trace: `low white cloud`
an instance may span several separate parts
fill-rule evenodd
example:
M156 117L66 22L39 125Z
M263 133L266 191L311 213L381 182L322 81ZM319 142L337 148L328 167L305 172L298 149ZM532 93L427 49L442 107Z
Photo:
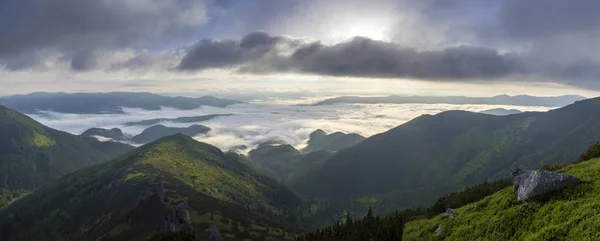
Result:
M477 112L494 108L518 109L522 111L545 111L550 109L545 107L533 107L490 105L415 104L341 104L321 106L295 106L289 105L252 103L233 105L225 108L203 107L193 110L180 110L165 108L159 111L151 111L125 108L125 114L83 115L48 112L30 116L46 125L75 134L79 134L89 128L95 127L108 128L120 128L129 135L137 135L148 126L123 126L125 122L144 120L156 118L168 118L214 114L223 114L230 113L236 115L219 117L207 121L195 123L178 123L166 122L161 124L174 127L186 127L193 124L199 124L207 126L212 129L208 134L195 137L199 141L207 142L225 150L244 145L250 150L263 142L271 140L280 140L300 148L304 146L310 133L317 129L322 129L327 132L341 131L369 136L386 131L423 114L434 114L449 110L463 110Z

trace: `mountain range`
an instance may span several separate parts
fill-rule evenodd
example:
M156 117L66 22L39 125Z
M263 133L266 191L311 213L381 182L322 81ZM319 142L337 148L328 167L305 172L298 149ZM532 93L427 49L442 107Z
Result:
M306 147L301 151L307 153L317 150L321 150L338 151L345 148L352 146L362 141L367 138L360 135L353 133L348 134L340 132L337 132L329 134L320 129L319 129L309 134L309 139Z
M46 127L32 119L11 109L1 106L0 107L0 208L20 196L64 175L83 167L102 162L131 150L134 148L126 144L111 142L100 142L94 139L80 137Z
M61 178L14 202L0 214L0 240L145 240L157 233L170 231L174 232L192 230L197 236L208 237L211 224L217 224L223 236L230 240L240 240L258 237L285 240L288 234L280 230L288 223L283 216L302 202L295 194L276 181L258 174L242 163L226 155L214 146L198 142L183 134L176 134L143 146L127 154L106 162L82 169Z
M191 123L205 121L218 117L231 116L234 114L209 114L211 115L193 116L188 117L168 118L158 118L146 120L131 122L124 123L123 125L128 126L148 126L158 124L162 122L185 123Z
M435 96L406 96L390 95L392 96L378 97L369 97L345 96L328 99L316 103L313 105L326 105L340 103L355 103L372 104L379 103L402 104L411 103L434 104L438 104L442 103L447 104L476 104L499 105L532 106L561 107L586 98L587 97L576 95L567 95L552 97L542 97L523 95L511 96L505 95L501 95L490 97L476 97L454 96L441 97Z
M0 106L0 240L145 240L164 233L178 235L190 232L198 238L207 237L217 226L225 240L290 240L327 234L336 237L333 230L352 230L359 233L361 229L400 232L398 227L405 222L404 238L408 240L431 239L474 239L488 235L503 239L552 239L588 237L595 224L594 208L597 200L595 189L600 158L564 166L578 159L587 148L600 140L600 105L600 97L578 101L564 107L544 112L528 112L505 115L494 115L461 111L448 111L433 115L423 115L383 133L366 138L355 134L334 133L328 134L319 129L310 134L306 147L300 150L285 143L267 142L250 151L247 157L234 151L224 153L216 147L196 141L179 129L160 126L149 127L141 137L146 144L137 148L111 141L100 142L91 137L131 138L118 129L92 129L79 136L51 129L11 109ZM542 167L572 174L584 180L583 184L534 201L516 202L506 179L515 168L532 169ZM448 207L456 208L458 217L452 220L438 213ZM312 228L334 223L338 225L301 236L296 235ZM354 221L355 229L349 228L342 222L365 214L364 218ZM198 125L189 128L193 133L206 132L210 128ZM582 157L600 157L600 146ZM372 216L391 212L403 208L420 208L396 212L380 218ZM433 231L441 226L445 227L437 234Z
M192 125L188 127L169 127L162 125L155 125L145 129L139 134L131 137L126 134L119 128L106 129L100 128L91 128L79 135L83 137L106 139L124 142L128 142L138 144L145 144L159 139L163 137L178 134L183 134L192 137L202 134L206 134L211 129L202 125Z
M204 96L199 98L177 97L171 97L142 92L120 92L98 93L56 93L36 92L31 94L9 96L0 98L0 104L23 113L35 113L39 111L51 111L65 113L90 114L123 113L122 107L133 108L139 108L147 110L159 110L163 107L169 107L184 110L189 110L198 108L201 106L206 106L225 107L229 105L242 103L234 100L222 99L211 96Z
M354 145L365 139L365 138L357 134L352 133L348 134L340 132L329 134L320 129L311 133L306 147L300 151L288 144L273 142L267 142L260 144L257 148L252 150L248 153L248 157L254 165L258 167L281 182L287 183L303 177L324 163L334 152Z
M291 184L293 188L306 197L322 199L374 199L368 204L389 211L397 208L421 206L431 202L441 195L471 185L508 176L514 168L532 168L569 162L576 159L583 150L600 139L600 112L592 111L600 107L600 98L579 101L565 107L545 112L530 112L505 116L498 116L462 111L448 111L433 115L424 115L388 131L371 137L351 147L337 152L315 171Z

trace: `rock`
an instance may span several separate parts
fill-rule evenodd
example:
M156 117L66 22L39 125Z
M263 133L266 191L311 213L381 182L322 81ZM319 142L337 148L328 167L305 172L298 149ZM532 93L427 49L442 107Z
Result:
M435 235L439 234L439 232L440 234L442 230L442 226L440 223L437 228L434 232Z
M449 208L448 208L444 214L447 216L454 217L457 215L455 211L453 209Z
M217 225L213 225L215 224L211 225L210 230L209 240L212 241L223 241L223 239L220 233L220 232L216 226Z
M163 231L177 232L183 230L188 226L187 224L191 223L189 212L189 206L184 202L179 204L178 204L171 207L171 211L166 215L160 229Z
M548 193L549 191L558 190L578 184L581 180L575 176L542 170L537 170L525 171L518 169L512 172L513 182L513 190L518 193L518 200L522 201L525 200Z

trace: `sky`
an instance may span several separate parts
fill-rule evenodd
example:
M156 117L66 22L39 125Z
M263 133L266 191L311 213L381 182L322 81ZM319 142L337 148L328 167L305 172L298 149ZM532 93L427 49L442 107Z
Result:
M148 91L176 95L190 95L213 94L223 96L248 95L252 93L275 96L372 95L399 94L487 96L498 94L521 94L544 95L579 94L590 97L600 95L600 14L600 1L592 0L362 0L55 0L0 0L0 96L37 91L92 92L125 91Z

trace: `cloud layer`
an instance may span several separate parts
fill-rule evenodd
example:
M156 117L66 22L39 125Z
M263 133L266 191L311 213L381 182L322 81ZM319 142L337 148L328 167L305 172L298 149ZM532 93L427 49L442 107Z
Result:
M146 127L134 126L122 126L124 122L158 118L169 118L233 112L234 116L219 117L208 121L196 123L210 127L212 131L207 135L199 136L195 139L215 145L224 150L228 150L236 146L243 145L252 148L263 142L277 139L301 148L305 144L310 133L317 129L322 129L328 132L342 131L348 133L357 133L365 136L369 136L383 132L423 114L434 114L448 110L457 110L480 111L495 108L514 108L524 111L543 111L549 109L544 107L524 107L489 105L412 104L377 104L373 105L351 104L342 104L326 106L296 106L265 104L237 104L225 108L203 107L199 109L186 111L171 109L164 109L160 111L147 111L135 109L125 109L126 115L88 115L66 114L47 112L42 115L32 115L33 118L48 126L75 134L79 134L91 127L112 128L120 128L126 133L132 135L138 134ZM171 123L167 122L163 125L177 127L186 127L195 123Z

